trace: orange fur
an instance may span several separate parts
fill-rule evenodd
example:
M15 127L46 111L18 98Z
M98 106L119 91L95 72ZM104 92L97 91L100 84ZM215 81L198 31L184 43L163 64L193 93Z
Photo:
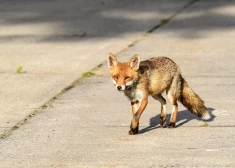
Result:
M139 120L141 115L145 108L148 102L148 96L150 95L161 103L161 114L160 123L162 127L165 125L166 115L165 106L166 108L166 100L161 96L162 92L166 90L169 99L173 105L172 113L169 125L167 126L170 128L174 127L175 125L178 109L177 99L178 100L193 113L201 117L208 116L204 103L198 95L194 93L187 83L182 77L178 66L170 59L166 57L156 57L140 62L139 56L135 55L131 58L129 62L124 62L122 63L118 62L116 56L110 53L108 57L108 65L110 70L110 74L116 86L117 90L122 91L128 97L131 102L132 107L133 119L132 118L129 134L134 134L138 133Z

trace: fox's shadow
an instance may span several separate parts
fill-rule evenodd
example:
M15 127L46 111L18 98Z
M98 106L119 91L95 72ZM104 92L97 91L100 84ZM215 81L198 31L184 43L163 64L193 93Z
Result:
M192 120L202 120L197 116L193 114L187 110L183 110L178 112L177 117L176 126L174 127L179 127L183 125ZM151 118L150 118L149 122L149 126L143 129L139 130L139 134L140 134L156 129L161 127L160 124L160 112L159 114ZM212 108L207 108L207 110L211 118L208 120L205 121L208 122L212 122L216 116L212 113L214 109ZM167 114L166 119L166 125L168 125L170 118L171 114ZM183 122L179 122L182 121L183 119Z

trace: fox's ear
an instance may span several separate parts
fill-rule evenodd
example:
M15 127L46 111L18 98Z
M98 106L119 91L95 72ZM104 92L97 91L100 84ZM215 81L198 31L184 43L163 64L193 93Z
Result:
M136 54L130 59L129 64L130 68L138 70L139 68L140 59L138 54Z
M109 68L117 66L118 62L116 56L114 54L110 53L109 54L107 59Z

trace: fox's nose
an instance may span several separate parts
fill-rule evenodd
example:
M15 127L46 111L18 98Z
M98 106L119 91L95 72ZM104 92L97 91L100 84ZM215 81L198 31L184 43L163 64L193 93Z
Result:
M123 88L121 86L117 86L117 88L119 91Z

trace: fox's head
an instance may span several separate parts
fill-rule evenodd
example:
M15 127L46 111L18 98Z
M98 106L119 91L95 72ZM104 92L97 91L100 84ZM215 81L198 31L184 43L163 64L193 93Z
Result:
M110 53L108 57L108 65L110 70L110 74L114 84L115 84L117 90L122 91L123 91L134 83L138 77L138 72L140 60L138 55L137 54L132 57L129 62L126 62L120 63L114 55Z

